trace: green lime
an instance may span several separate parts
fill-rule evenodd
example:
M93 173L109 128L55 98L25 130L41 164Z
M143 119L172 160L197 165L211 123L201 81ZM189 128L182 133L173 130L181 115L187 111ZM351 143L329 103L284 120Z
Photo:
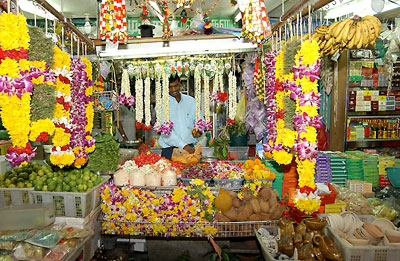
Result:
M17 182L24 182L25 179L23 178L17 178Z
M71 180L75 180L76 182L77 178L75 175L69 175L69 176Z
M81 184L77 186L79 192L83 192L85 189L84 190L84 185Z
M54 173L52 172L47 172L46 175L49 179L50 178L54 177Z
M55 190L57 185L56 182L52 181L54 182L49 183L48 186L48 190L50 191L54 191Z
M74 186L75 188L77 184L76 181L72 180L69 182L69 186L73 188Z
M29 180L32 181L36 179L37 175L35 172L31 173L29 176Z
M78 185L83 185L84 184L84 180L80 179L78 179L77 182Z
M72 187L74 188L71 188L71 192L79 192L77 188L76 187Z
M85 170L84 168L83 174L86 175L86 174L89 175L91 174L91 171L90 170L86 168Z
M92 175L90 178L91 181L93 182L97 180L98 176L96 175Z
M37 179L36 182L37 185L39 185L43 186L44 182L42 179Z
M71 190L71 187L68 185L64 185L63 187L63 191L66 191L67 192Z
M84 175L83 178L85 181L89 181L90 180L90 176L88 175Z
M5 179L5 174L3 173L4 174L0 174L0 181L4 181Z
M57 179L57 183L61 183L62 185L63 179L63 178L59 176Z
M62 192L63 190L61 186L57 186L55 190L55 192Z
M6 179L4 182L5 185L8 186L12 183L10 179Z
M34 188L36 192L37 191L41 191L43 187L43 185L37 184L36 184Z
M17 187L20 188L24 188L25 186L26 185L22 182L18 182Z
M88 182L87 184L87 188L90 189L95 185L91 182Z
M44 176L44 171L43 170L39 170L38 173L39 176Z
M9 186L8 184L8 188L16 188L18 187L14 184L10 184Z
M83 184L83 189L86 191L88 187L88 185L87 184Z
M31 183L29 183L25 186L28 188L32 188L33 186L33 184Z
M49 186L45 185L42 187L42 191L48 191L48 187Z
M17 177L13 177L12 179L11 177L11 183L16 184L18 179Z
M64 181L65 183L69 183L71 180L72 179L68 176L66 176L65 178L64 176Z

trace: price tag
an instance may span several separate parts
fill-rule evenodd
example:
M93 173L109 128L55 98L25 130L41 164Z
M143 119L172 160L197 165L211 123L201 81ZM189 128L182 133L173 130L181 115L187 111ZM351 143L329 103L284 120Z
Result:
M332 56L331 59L332 60L336 62L337 62L340 56L340 53L338 49Z

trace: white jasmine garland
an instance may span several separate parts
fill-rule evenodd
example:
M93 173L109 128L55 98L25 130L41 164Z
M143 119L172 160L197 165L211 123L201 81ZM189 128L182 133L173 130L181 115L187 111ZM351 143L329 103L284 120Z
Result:
M135 109L136 117L136 121L141 123L143 119L143 83L142 79L138 77L139 78L136 78L135 86L136 94L136 111Z
M204 91L203 95L204 103L204 113L205 121L206 123L210 122L210 104L209 93L210 95L209 86L209 76L204 72L203 76L204 84Z
M236 100L236 78L231 71L229 74L228 83L229 81L229 85L228 103L228 117L233 120L234 120L236 113L236 105L237 107Z
M150 126L151 121L150 96L150 78L148 77L146 77L145 82L145 95L144 99L145 111L145 123L146 127Z
M201 118L201 78L199 73L198 70L196 70L194 75L195 89L195 120L196 122L200 120Z
M224 92L224 87L223 83L224 85L223 77L223 73L220 72L218 76L219 76L219 81L218 79L219 85L219 89L217 89L221 92Z
M213 84L213 91L215 94L218 90L219 86L219 74L221 73L217 72L216 73L215 77L214 75Z
M161 105L162 107L161 98L161 83L160 79L157 79L155 84L155 88L156 112L156 121L155 126L159 127L161 124L161 116L162 110Z
M121 86L121 95L124 94L127 98L131 97L130 86L128 71L127 69L123 69L122 75Z
M163 69L162 79L163 77L163 89L162 94L163 112L163 120L164 122L168 122L169 120L169 79Z

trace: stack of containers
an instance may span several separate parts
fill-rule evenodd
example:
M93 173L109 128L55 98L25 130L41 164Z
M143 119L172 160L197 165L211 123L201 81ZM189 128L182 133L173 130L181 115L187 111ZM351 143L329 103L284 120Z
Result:
M379 176L378 182L379 180L379 186L389 186L391 185L387 175L386 168L388 167L392 167L396 165L396 161L398 161L399 164L400 162L393 157L385 156L381 156L378 158L379 164L378 162Z
M347 159L344 157L334 152L328 151L323 151L322 153L330 157L330 164L332 176L332 183L342 186L346 186L346 179L348 179L346 164Z
M330 163L330 156L320 153L319 153L317 157L316 164L316 173L315 182L320 183L331 183L332 181L332 175Z
M270 161L264 160L263 163L266 167L270 169L271 172L275 173L275 179L273 183L273 188L278 192L280 197L282 197L282 192L283 180L284 174L281 166L274 161Z
M373 187L378 187L379 185L379 181L378 162L378 157L374 155L369 155L365 157L364 158L363 162L364 176L364 181L369 182L367 183L372 183Z
M296 191L296 189L298 182L298 175L295 167L292 167L289 172L284 172L282 187L282 197L284 198L290 196L288 195Z
M362 180L364 179L363 160L363 159L354 155L352 155L347 152L345 153L340 153L340 155L342 155L346 157L347 158L346 162L346 166L348 177L348 179L355 179Z

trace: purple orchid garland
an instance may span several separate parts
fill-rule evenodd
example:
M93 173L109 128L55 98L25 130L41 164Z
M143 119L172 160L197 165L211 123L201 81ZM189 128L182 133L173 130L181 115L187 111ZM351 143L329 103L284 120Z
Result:
M276 52L273 52L265 54L266 59L262 62L266 65L265 84L265 95L264 104L266 105L267 109L266 121L265 126L267 134L266 138L267 142L264 145L264 151L268 152L272 152L273 148L269 143L270 139L274 144L276 139L277 134L276 129L276 111L275 88L275 70L276 56Z
M170 136L173 126L173 122L171 121L165 121L160 125L162 126L154 126L153 129L155 132L163 134L168 136L169 134Z
M87 104L92 101L92 96L86 96L85 93L87 87L92 85L92 81L88 79L85 69L86 65L81 59L75 58L71 58L71 70L72 74L71 89L71 101L72 105L70 113L72 127L71 128L71 142L70 144L72 148L79 147L83 149L78 152L75 152L75 158L87 158L89 154L84 150L94 145L95 139L88 140L85 136L90 136L90 132L84 130L87 124L86 109Z
M128 97L124 94L123 94L119 96L118 99L119 104L122 105L130 106L130 107L134 105L135 103L135 97L133 96Z

